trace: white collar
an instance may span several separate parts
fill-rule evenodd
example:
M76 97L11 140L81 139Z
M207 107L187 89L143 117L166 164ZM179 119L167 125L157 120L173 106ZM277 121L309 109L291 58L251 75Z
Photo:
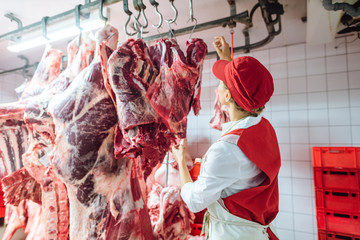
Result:
M223 135L233 130L238 129L242 129L250 127L257 124L261 121L262 117L262 114L261 114L256 117L253 117L249 116L239 120L225 123L222 124L222 131L221 135Z

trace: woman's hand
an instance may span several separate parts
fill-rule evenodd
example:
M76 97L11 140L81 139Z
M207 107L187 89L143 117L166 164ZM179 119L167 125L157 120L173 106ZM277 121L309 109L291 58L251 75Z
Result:
M225 40L223 36L216 36L214 41L213 44L220 58L220 59L230 61L232 61L231 55L229 47L229 45Z
M177 161L178 165L180 165L184 163L186 164L186 157L188 154L188 148L187 139L185 138L186 139L182 139L179 145L175 146L172 147L172 151L174 159Z

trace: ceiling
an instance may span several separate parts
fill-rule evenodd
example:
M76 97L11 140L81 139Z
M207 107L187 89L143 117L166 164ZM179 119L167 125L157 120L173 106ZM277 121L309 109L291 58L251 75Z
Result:
M78 4L85 4L85 1L77 0L31 0L13 0L11 1L2 1L0 12L0 35L4 34L17 28L16 22L11 22L4 14L11 12L22 21L23 27L39 21L45 16L53 16L72 9ZM300 19L306 16L306 0L278 0L283 5L285 13L281 16L282 32L263 48L272 48L306 42L306 23ZM194 17L197 19L198 23L202 23L230 16L230 8L227 0L193 0L193 5ZM1 54L0 63L0 70L9 70L15 68L22 67L25 62L16 56L21 54L26 56L31 64L39 61L44 50L44 46L35 48L18 53L14 53L7 50L8 40L0 40L0 50ZM118 29L120 33L120 42L124 42L128 38L123 30L127 17L123 10L123 4L121 1L107 6L109 14L109 23ZM185 0L175 0L174 5L178 9L179 15L176 21L176 25L172 24L172 29L177 29L185 27L192 26L191 22L187 22L190 16L189 9L189 1ZM194 33L192 37L203 38L208 45L210 51L214 51L212 44L214 37L218 35L224 35L229 42L230 38L230 28L217 27L209 30ZM253 21L254 25L250 32L250 41L251 43L261 40L267 36L267 31L259 10L256 10ZM249 12L258 1L256 0L236 0L236 12L239 13L248 10ZM165 19L172 19L174 14L171 8L168 0L156 0L160 3L158 9L163 15ZM241 31L244 26L238 23L234 31L234 46L243 46L245 41ZM144 0L144 3L147 7L145 12L150 24L157 24L158 18L148 0ZM70 39L64 40L52 43L52 47L62 50L66 56L66 46ZM176 39L182 47L190 35L176 36ZM146 30L150 32L143 37L154 35L159 32L150 25ZM165 22L159 30L161 33L170 31ZM130 11L136 12L131 6ZM132 5L132 1L130 0L128 5Z

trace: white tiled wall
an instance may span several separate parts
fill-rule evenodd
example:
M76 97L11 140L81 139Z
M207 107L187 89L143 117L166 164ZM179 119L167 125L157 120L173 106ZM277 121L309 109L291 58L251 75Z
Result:
M9 73L2 75L0 75L0 103L4 103L17 101L18 97L17 98L17 94L14 89L21 85L24 81L24 79L21 73L13 72L14 73Z
M311 153L311 146L360 146L360 40L353 41L354 37L338 39L331 44L311 46L301 44L273 49L254 51L249 54L262 62L271 72L274 78L275 90L273 97L266 107L264 114L272 123L277 133L282 159L282 165L279 176L280 200L280 211L275 222L281 240L317 240L317 235ZM209 127L209 122L213 113L213 103L215 99L215 89L218 85L218 81L211 72L211 68L216 59L215 58L205 60L204 67L201 98L202 109L200 115L196 117L191 113L188 119L188 141L192 157L201 157L213 142L220 138L220 132ZM0 103L16 101L17 97L13 89L23 82L22 74L14 73L0 76Z
M274 95L266 107L264 115L271 121L277 133L282 159L282 165L279 176L280 200L280 211L275 222L281 240L317 240L317 234L311 152L311 146L360 146L360 40L353 41L355 36L344 38L336 39L333 43L324 45L311 45L301 44L273 49L253 51L249 54L263 63L273 75L275 87ZM214 58L205 61L201 100L202 109L198 118L190 114L188 121L188 141L190 145L190 150L193 157L201 157L212 143L220 136L220 132L210 128L208 123L213 113L214 91L218 84L218 81L211 72L211 67L215 60Z

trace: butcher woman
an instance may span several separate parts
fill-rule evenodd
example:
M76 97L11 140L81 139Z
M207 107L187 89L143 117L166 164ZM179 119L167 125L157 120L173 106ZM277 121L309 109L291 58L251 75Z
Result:
M187 145L185 141L172 149L175 158L179 165L181 185L181 197L191 211L198 212L207 208L204 218L203 229L206 239L217 240L230 240L237 239L252 240L279 239L271 223L277 215L279 202L278 183L278 174L281 163L278 142L274 129L267 119L262 116L262 112L273 93L274 89L272 76L266 68L255 58L245 56L232 59L229 50L229 46L222 36L215 38L214 45L220 58L213 66L212 70L214 74L220 81L218 88L219 99L222 104L228 107L231 121L223 124L221 137L209 148L204 157L200 173L197 180L193 183L186 164Z

